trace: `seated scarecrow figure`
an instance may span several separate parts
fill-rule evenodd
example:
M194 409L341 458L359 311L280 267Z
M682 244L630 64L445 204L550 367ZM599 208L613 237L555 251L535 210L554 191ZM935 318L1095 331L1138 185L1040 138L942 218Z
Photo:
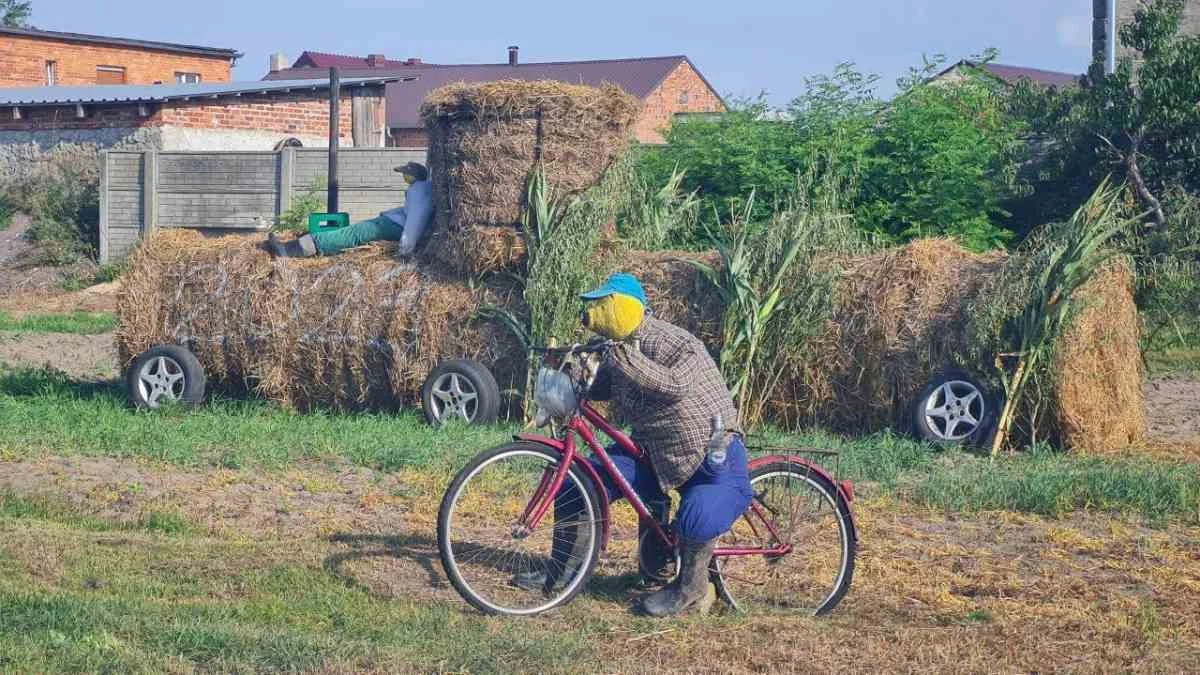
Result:
M399 252L402 256L412 254L433 215L432 190L426 167L415 161L393 169L403 175L408 185L404 206L383 212L376 218L352 224L341 228L304 235L292 241L282 241L274 232L268 236L268 249L274 257L309 257L319 255L332 255L344 250L380 240L400 242Z
M658 520L665 523L670 507L669 490L677 490L682 500L671 526L681 541L680 568L675 581L643 599L642 610L653 616L675 615L697 604L710 593L709 565L718 537L727 532L749 506L753 495L749 480L747 453L738 425L738 412L720 371L701 340L681 328L646 314L646 296L638 280L629 274L613 274L602 287L584 294L583 322L591 331L619 343L608 351L596 374L588 397L611 402L613 414L631 428L633 440L649 455L649 466L634 459L614 445L609 452L617 468ZM513 583L530 591L569 582L582 562L579 539L571 528L554 540L552 551L554 581L541 572L517 574ZM661 570L668 565L668 553L644 524L639 533L641 566L663 579ZM569 485L556 497L555 520L569 521L580 517L581 500ZM611 500L622 496L597 459L593 459Z

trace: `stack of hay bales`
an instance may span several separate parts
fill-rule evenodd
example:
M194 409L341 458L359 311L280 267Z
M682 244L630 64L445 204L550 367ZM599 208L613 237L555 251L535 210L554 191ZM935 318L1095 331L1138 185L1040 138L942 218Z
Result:
M286 406L307 408L319 403L338 409L389 409L418 403L421 384L437 362L452 358L475 358L493 367L503 388L525 364L520 347L505 328L474 318L481 303L505 303L501 290L471 287L395 259L395 244L365 246L334 257L300 260L271 258L258 241L236 236L208 239L189 230L162 231L145 242L132 257L118 300L119 325L116 340L122 363L127 364L140 352L158 343L183 344L196 354L213 381L251 390Z
M596 184L607 168L629 148L631 128L639 109L638 102L618 87L607 84L597 88L552 81L509 81L451 84L430 93L420 111L430 137L428 160L435 199L435 223L425 252L436 261L458 273L473 276L512 268L524 258L525 244L519 228L526 205L527 184L533 168L540 163L555 197L577 194Z
M815 424L843 433L868 433L888 428L909 429L914 400L933 377L949 368L964 368L984 375L995 373L992 362L980 363L970 347L971 308L1002 271L1008 256L1002 253L974 254L947 239L925 239L867 256L837 260L842 272L835 285L831 320L811 343L802 363L788 368L765 411L768 419L786 428ZM1127 267L1117 263L1099 273L1077 293L1081 308L1056 347L1049 400L1041 411L1024 411L1019 436L1048 440L1079 450L1102 451L1125 447L1145 436L1138 335L1138 318L1132 295L1132 275ZM720 348L722 309L709 282L685 260L697 255L662 252L631 256L619 266L642 276L654 312L699 334L715 354ZM717 256L708 254L703 261L713 265Z

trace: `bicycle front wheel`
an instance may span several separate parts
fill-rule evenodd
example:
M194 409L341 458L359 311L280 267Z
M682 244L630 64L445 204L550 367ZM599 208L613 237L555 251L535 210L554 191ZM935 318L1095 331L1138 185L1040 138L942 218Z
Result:
M719 541L719 547L751 550L790 546L790 550L782 554L755 553L720 557L716 562L728 601L741 611L796 611L817 615L825 614L836 606L849 589L853 574L856 546L848 505L842 500L831 482L802 464L780 461L752 470L750 477L755 496L750 508Z
M601 526L600 503L592 480L573 465L569 471L552 508L531 533L517 526L539 487L556 472L562 455L555 450L535 443L519 442L483 452L458 474L445 494L438 516L438 550L448 578L462 597L479 610L490 614L533 615L566 603L585 586L593 572L599 555Z

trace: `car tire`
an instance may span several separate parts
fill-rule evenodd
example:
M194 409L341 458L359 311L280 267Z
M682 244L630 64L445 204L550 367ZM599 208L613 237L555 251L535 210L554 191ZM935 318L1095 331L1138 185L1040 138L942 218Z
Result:
M938 375L921 391L912 406L912 420L914 433L919 439L945 446L964 445L978 447L988 443L995 431L1002 400L976 377L959 370L949 370Z
M126 374L126 382L130 403L139 409L154 409L173 404L197 405L203 402L206 388L206 378L203 368L195 355L185 348L177 345L158 345L143 352L135 358Z
M421 389L422 408L426 421L433 426L440 426L450 419L456 417L472 425L493 423L497 419L501 405L501 396L497 382L489 369L479 362L468 359L454 359L439 363L427 377Z

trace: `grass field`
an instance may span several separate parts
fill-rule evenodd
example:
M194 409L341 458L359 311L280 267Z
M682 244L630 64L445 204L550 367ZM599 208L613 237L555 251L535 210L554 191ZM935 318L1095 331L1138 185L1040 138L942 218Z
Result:
M0 331L77 334L82 335L96 335L115 330L116 318L113 314L102 312L96 313L80 311L66 314L59 313L41 314L34 313L15 316L9 313L0 312Z
M1184 672L1200 661L1200 470L1195 463L1138 456L1092 458L1037 451L991 461L960 450L942 451L891 434L848 440L825 434L766 434L765 443L839 450L839 474L857 482L861 553L852 591L831 617L819 620L791 615L709 616L653 621L631 612L634 530L625 507L617 513L613 545L588 592L564 609L529 620L481 617L458 598L442 574L433 539L437 503L449 478L470 456L511 436L517 427L429 429L417 415L292 414L265 402L219 400L195 410L133 411L117 385L77 382L51 370L0 370L0 561L0 672L360 672L650 672L673 668L699 672L1061 671Z

